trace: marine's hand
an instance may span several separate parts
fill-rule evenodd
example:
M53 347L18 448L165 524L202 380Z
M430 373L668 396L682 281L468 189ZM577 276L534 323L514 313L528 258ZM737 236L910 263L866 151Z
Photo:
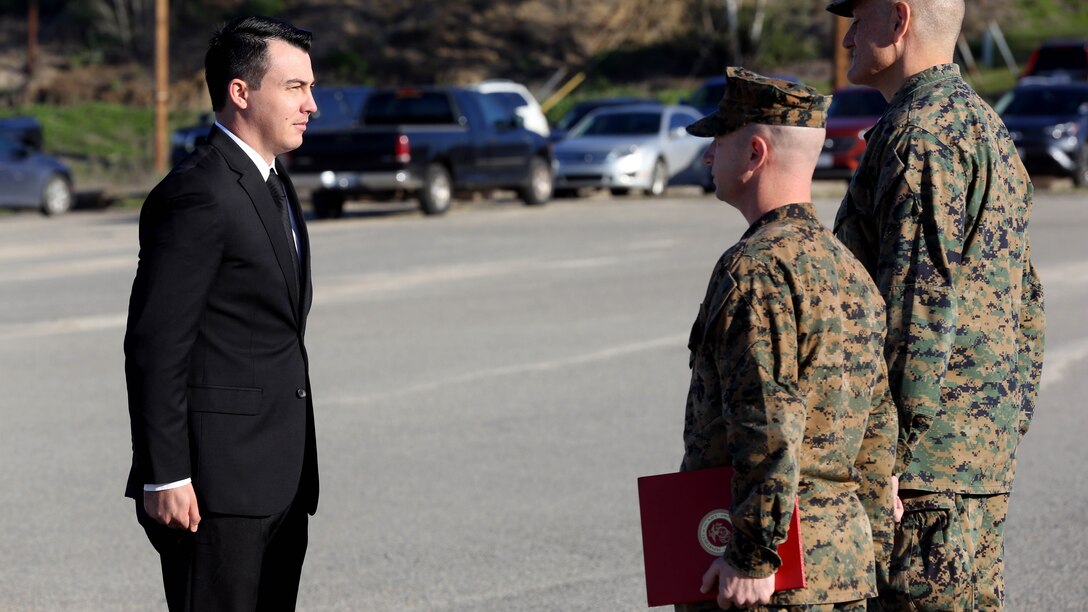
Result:
M151 518L168 527L178 529L186 529L192 532L196 532L201 519L193 485L190 483L180 487L159 491L145 491L143 495L144 509Z
M752 606L769 604L774 591L775 578L773 574L762 578L754 578L741 575L730 565L722 559L716 559L707 570L703 577L701 592L710 593L717 581L718 589L717 602L720 608L729 610L733 607L744 608Z
M899 483L897 476L892 475L891 478L891 485L893 501L893 518L895 523L899 523L903 517L904 511L904 507L902 501L898 495Z

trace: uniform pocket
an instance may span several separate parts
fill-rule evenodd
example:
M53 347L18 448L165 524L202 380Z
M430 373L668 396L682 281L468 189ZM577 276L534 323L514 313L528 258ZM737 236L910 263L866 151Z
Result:
M965 544L954 495L947 493L934 493L904 499L904 516L897 528L890 562L888 588L881 596L883 603L892 605L894 609L938 611L970 610L973 606L967 599L970 594L968 563Z
M254 415L259 414L263 392L261 388L235 387L208 385L188 385L188 411L193 412L204 412L243 415Z

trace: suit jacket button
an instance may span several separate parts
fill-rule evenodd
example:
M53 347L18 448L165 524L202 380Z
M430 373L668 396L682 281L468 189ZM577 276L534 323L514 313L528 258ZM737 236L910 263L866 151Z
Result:
M296 397L300 399L304 399L307 397L307 393L306 389L302 388L300 388L296 390Z

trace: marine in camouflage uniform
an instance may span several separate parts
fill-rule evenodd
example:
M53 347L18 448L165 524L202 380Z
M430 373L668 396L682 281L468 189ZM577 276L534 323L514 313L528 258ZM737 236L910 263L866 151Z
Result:
M896 467L905 514L897 529L889 567L881 570L881 600L873 606L888 609L964 610L999 609L1003 606L1003 527L1015 469L1016 450L1032 419L1042 365L1044 320L1042 287L1031 262L1027 231L1033 187L1001 120L964 81L954 64L936 65L910 76L899 86L879 123L866 135L867 147L836 218L835 232L869 270L887 304L888 330L885 349L892 395L899 411L900 441ZM858 2L838 0L827 9L850 17Z
M810 202L777 206L754 221L737 244L727 250L715 266L689 342L692 377L686 407L683 471L731 465L734 469L731 515L734 531L722 557L744 576L771 576L782 563L775 549L785 540L795 501L799 500L807 588L774 593L770 605L756 609L857 610L876 592L874 539L891 544L890 481L898 426L887 385L882 350L885 329L883 304L867 272L818 220ZM687 128L697 136L722 135L749 123L823 128L828 99L805 87L730 68L725 95L717 112ZM717 610L713 601L695 605L677 606L677 610ZM814 167L823 135L818 134L810 163Z

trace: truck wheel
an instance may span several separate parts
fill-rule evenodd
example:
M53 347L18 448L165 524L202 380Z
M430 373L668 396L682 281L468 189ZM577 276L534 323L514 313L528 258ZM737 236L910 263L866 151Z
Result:
M339 193L328 191L319 191L313 193L311 198L315 216L319 219L334 218L340 218L342 214L344 200L344 196Z
M645 190L646 195L653 197L659 197L665 193L668 183L668 174L667 169L663 160L659 159L655 163L651 179L651 183L649 188Z
M62 214L71 209L73 198L72 191L68 181L58 174L52 174L46 181L42 189L40 210L45 215L50 216Z
M452 199L452 187L449 172L440 164L431 164L426 170L422 187L419 194L419 198L422 210L427 215L440 215L445 213L449 210Z
M1081 149L1073 175L1073 181L1075 186L1080 187L1084 187L1088 186L1088 142Z
M527 205L541 205L545 203L551 198L554 180L550 167L545 159L539 157L535 157L530 160L527 184L518 190L519 196Z

